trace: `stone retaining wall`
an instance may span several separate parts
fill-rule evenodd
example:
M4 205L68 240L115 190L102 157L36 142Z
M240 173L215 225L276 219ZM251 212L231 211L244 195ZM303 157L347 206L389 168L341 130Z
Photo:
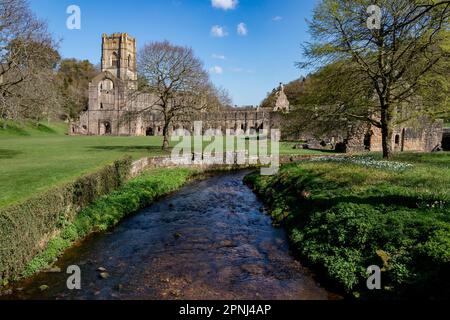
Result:
M205 162L193 162L184 164L176 163L175 164L169 156L163 157L146 157L135 161L132 165L130 173L131 177L136 177L144 171L153 168L173 168L177 167L192 168L203 170L219 170L252 168L264 166L259 160L258 157L249 158L244 164L238 164L238 159L243 155L239 153L235 153L231 155L231 159L234 159L233 163L229 164L210 164L213 162L197 155L193 154L193 159L203 159ZM286 164L298 161L315 157L314 155L281 155L279 158L279 164ZM230 159L230 154L223 154L224 161L221 163L226 163L227 155Z

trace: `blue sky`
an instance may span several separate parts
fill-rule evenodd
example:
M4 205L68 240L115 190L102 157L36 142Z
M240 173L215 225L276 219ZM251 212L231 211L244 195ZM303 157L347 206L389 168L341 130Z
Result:
M186 45L193 48L196 55L204 61L214 83L227 89L237 105L257 105L265 98L266 94L280 82L289 82L307 73L294 67L295 62L301 60L301 44L309 39L305 19L310 17L316 0L153 0L149 1L137 0L30 0L31 6L37 16L48 21L50 30L57 39L61 39L60 52L64 58L73 57L79 59L87 59L97 65L100 60L101 33L127 32L138 40L138 49L146 42L166 40L178 45ZM66 28L66 21L69 16L66 12L67 7L74 4L81 8L81 30L70 30Z

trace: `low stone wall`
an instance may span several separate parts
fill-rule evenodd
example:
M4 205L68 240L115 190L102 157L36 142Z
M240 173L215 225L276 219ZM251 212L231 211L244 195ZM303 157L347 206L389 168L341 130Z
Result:
M135 161L132 165L130 173L131 177L136 177L144 171L153 168L177 168L181 167L188 168L195 168L201 170L223 170L252 168L264 166L259 160L257 156L246 160L245 164L239 164L238 158L243 155L239 153L233 153L232 155L228 154L218 154L218 158L222 156L224 164L212 164L212 161L208 161L202 156L193 154L193 158L202 159L205 161L199 162L194 162L182 164L173 162L171 157L146 157ZM281 155L279 158L279 164L287 164L315 157L314 155ZM235 161L231 164L225 164L226 162L227 156Z

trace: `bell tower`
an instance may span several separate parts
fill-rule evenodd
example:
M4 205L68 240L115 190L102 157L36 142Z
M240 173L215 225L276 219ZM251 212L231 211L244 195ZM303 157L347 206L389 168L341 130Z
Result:
M121 80L126 82L130 82L131 87L135 85L137 81L136 50L136 40L126 33L115 33L109 36L105 34L102 35L102 55L101 66L102 72L108 71Z

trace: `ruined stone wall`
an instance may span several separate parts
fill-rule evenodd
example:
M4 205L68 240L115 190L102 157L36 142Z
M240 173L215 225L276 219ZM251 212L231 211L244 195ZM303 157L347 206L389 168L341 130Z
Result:
M409 151L430 152L439 148L441 144L443 133L443 125L442 121L435 121L423 118L418 121L410 122L394 128L391 144L394 152L398 152ZM346 144L348 152L358 152L366 150L371 151L378 152L382 151L382 136L381 129L374 126L368 127L362 123L359 127L353 128L349 133Z

